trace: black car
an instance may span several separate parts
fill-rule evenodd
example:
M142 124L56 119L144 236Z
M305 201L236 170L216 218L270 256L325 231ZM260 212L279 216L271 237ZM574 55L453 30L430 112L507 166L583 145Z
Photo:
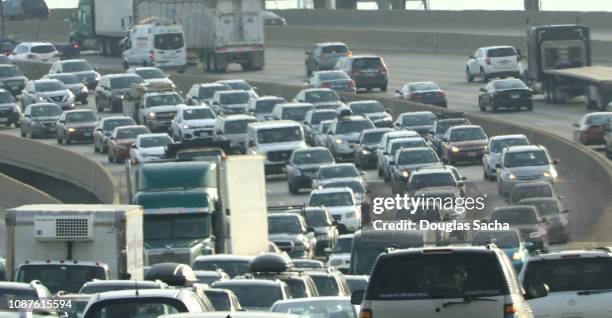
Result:
M0 124L4 124L6 127L10 127L13 123L18 128L20 124L21 110L16 103L15 99L11 93L4 89L0 89Z
M96 108L98 112L104 112L105 109L109 109L113 112L122 112L123 102L130 90L131 84L143 84L144 80L140 76L133 74L113 74L104 76L101 78L95 90L95 98Z
M73 110L71 111L64 111L57 122L57 143L60 144L64 143L69 144L75 141L82 141L92 143L93 141L93 132L96 125L97 125L98 119L94 111L88 110Z
M536 207L532 205L517 205L513 206L496 207L491 213L488 219L489 222L507 223L511 227L517 229L520 233L524 241L533 243L534 249L539 250L543 250L548 248L548 238L544 220L540 216Z
M262 10L262 16L264 25L286 25L286 19L282 17L278 16L278 15L271 11L264 10L263 12Z
M489 82L484 88L480 88L478 100L478 104L481 111L489 111L496 112L500 109L507 108L518 110L525 108L529 111L533 110L532 91L528 86L519 79L500 79Z
M24 88L28 79L24 76L19 67L14 65L8 64L0 64L0 80L5 90L9 91L14 97L20 94Z
M259 311L267 311L276 301L281 300L290 299L291 295L290 291L286 283L278 280L256 279L235 279L224 281L220 281L213 283L212 287L231 290L237 297L242 307L248 310Z
M286 166L288 187L290 193L297 194L301 188L310 188L312 182L312 178L316 173L321 165L334 163L334 159L331 153L327 148L321 147L311 147L313 148L298 149L293 152Z
M376 167L377 159L376 155L376 151L382 138L385 133L393 131L393 129L389 128L375 128L373 129L367 129L361 132L357 144L354 148L355 154L355 164L358 168L365 169L372 169Z
M36 104L31 104L27 106L22 115L20 129L20 133L22 137L26 137L35 138L41 136L56 136L56 126L62 111L58 105L51 103L38 103Z

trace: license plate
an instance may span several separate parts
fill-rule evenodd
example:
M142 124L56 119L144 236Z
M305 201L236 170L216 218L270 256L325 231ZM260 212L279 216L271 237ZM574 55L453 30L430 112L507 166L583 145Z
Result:
M468 156L473 157L477 156L477 152L468 152Z
M8 118L0 118L0 123L8 122Z
M511 94L511 98L516 99L520 98L520 94Z

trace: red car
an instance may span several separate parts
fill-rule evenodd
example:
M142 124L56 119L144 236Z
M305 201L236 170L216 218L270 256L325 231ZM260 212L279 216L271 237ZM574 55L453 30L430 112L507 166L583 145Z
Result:
M484 131L480 126L474 125L460 125L449 128L442 139L442 143L441 147L442 151L442 160L450 165L454 165L457 162L481 162L486 147L488 143L488 138Z
M574 130L573 136L576 142L586 145L599 145L604 144L604 136L606 133L606 128L610 122L612 124L612 112L594 112L586 114L578 123L573 124Z
M139 125L133 125L131 126L124 126L115 128L108 141L108 160L110 163L115 162L120 163L126 160L130 155L130 150L134 141L138 135L151 133L149 129L145 126Z

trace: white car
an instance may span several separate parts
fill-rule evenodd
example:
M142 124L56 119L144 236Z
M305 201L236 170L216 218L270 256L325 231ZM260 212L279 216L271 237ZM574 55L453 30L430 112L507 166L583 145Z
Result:
M51 63L56 62L60 60L60 54L57 50L51 43L47 42L23 42L16 46L13 50L10 57L12 61L24 61L46 63Z
M202 84L193 84L186 96L186 101L187 105L209 105L213 99L214 93L217 91L221 91L232 90L225 85L217 83L204 83Z
M348 188L326 188L312 191L307 202L307 206L323 206L327 207L334 220L338 221L338 228L341 233L353 232L359 229L361 225L361 204L356 200L352 189Z
M612 251L608 248L603 248L599 250L569 250L533 256L527 259L519 275L520 280L526 289L535 284L546 284L549 289L548 297L528 300L529 305L532 309L535 317L581 317L585 318L610 317L612 310L612 281L609 276L612 271Z
M214 133L214 129L216 118L216 116L212 110L207 106L189 106L180 108L175 117L172 121L171 126L172 136L175 141L190 140L212 136Z
M165 153L165 146L174 142L166 133L157 133L155 134L144 134L137 136L137 137L130 151L130 159L133 163L137 163L153 161L161 159Z
M156 67L132 67L125 72L129 74L134 74L138 75L143 78L146 84L153 84L153 85L157 84L171 86L175 88L176 87L173 82L166 73L165 73L160 69Z
M343 272L348 272L350 268L351 252L352 245L354 234L344 234L339 236L338 237L334 249L330 251L331 253L328 258L328 262L327 263L328 267L333 267Z
M521 57L519 52L512 46L494 46L490 47L485 47L477 49L473 55L469 57L469 59L466 64L466 80L471 83L476 76L483 82L487 82L489 79L499 77L511 77L520 78L521 71L520 68L520 63Z
M234 90L243 90L248 92L252 98L256 98L259 96L256 92L257 88L256 87L252 87L249 83L244 80L240 79L235 79L233 80L220 80L216 82L224 85L228 87L229 89Z
M525 135L520 134L518 135L505 135L495 136L490 138L486 149L482 159L483 165L483 178L491 181L495 180L497 170L496 165L500 163L500 155L503 149L507 147L522 145L529 145L529 141Z

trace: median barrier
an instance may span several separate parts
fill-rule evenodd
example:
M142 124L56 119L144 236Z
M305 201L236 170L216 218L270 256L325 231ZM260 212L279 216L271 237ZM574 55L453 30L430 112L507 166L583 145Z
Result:
M0 189L4 189L0 195L0 212L5 208L12 208L27 204L58 204L63 202L31 186L10 177L4 174L0 173Z

